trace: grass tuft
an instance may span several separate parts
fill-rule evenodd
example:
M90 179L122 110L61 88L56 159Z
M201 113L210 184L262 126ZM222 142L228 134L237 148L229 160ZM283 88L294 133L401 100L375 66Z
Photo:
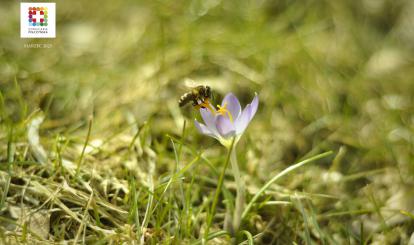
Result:
M20 14L19 1L4 1L0 10L2 21L0 25L0 244L242 244L413 244L414 210L414 68L413 2L404 0L360 1L177 1L172 2L147 0L118 2L102 0L98 1L59 1L58 6L56 39L20 39L16 28ZM233 92L245 106L257 91L260 103L257 113L239 142L235 154L245 188L245 198L237 198L239 188L228 165L229 156L217 142L198 133L192 121L200 115L190 106L179 108L176 103L191 82L210 86L214 93L213 102L218 103L227 92ZM236 199L243 211L238 234L230 232ZM51 44L51 48L27 48L27 44Z

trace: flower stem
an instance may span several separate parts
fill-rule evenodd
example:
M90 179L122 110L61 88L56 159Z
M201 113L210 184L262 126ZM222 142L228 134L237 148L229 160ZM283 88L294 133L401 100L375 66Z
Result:
M230 153L230 160L233 174L235 179L236 185L236 195L235 208L233 218L233 228L234 236L238 231L240 226L243 209L245 202L245 186L243 181L241 177L240 171L238 165L236 152L233 146L233 150L229 149Z
M211 209L209 214L208 215L207 220L207 224L206 228L204 232L204 235L202 239L202 244L204 244L208 241L209 231L212 221L215 215L216 209L216 208L221 191L223 184L225 174L228 164L230 160L231 153L235 142L235 138L233 138L224 166L219 178L215 193Z

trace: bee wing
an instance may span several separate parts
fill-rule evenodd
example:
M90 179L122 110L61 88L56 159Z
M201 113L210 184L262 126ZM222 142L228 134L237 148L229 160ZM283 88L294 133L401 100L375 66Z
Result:
M183 81L183 85L187 88L185 89L189 90L196 87L200 85L202 85L202 84L197 82L194 80L187 78Z
M190 91L199 85L201 85L201 83L199 84L194 81L195 80L189 79L188 78L180 82L177 86L178 89L177 89L179 93L184 94Z

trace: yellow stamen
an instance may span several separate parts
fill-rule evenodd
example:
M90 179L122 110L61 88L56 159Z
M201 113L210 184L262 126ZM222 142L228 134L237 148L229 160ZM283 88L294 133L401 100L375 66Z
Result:
M206 108L211 111L212 114L215 115L218 113L224 116L227 114L231 122L233 122L233 118L231 114L227 108L227 103L224 104L224 106L217 105L218 110L217 111L212 108L210 103L208 99L206 99L199 104L194 107L198 110L201 108Z
M231 122L233 122L233 118L231 114L227 108L225 107L227 107L227 103L225 103L224 106L217 105L218 108L217 113L222 114L220 115L224 115L227 114Z

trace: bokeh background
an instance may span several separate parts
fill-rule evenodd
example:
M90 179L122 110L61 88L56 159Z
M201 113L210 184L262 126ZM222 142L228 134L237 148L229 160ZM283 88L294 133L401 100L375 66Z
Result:
M53 163L59 149L64 158L77 164L87 134L89 119L93 118L88 147L82 163L85 169L94 169L96 175L112 182L109 189L118 190L114 183L129 189L131 174L145 190L148 173L152 173L157 184L175 167L174 153L169 136L179 139L186 120L185 145L194 151L201 151L210 164L220 169L225 156L225 150L214 140L198 134L192 122L198 113L190 107L178 108L177 99L193 84L207 84L214 90L217 103L228 92L233 92L246 105L258 93L260 101L259 110L240 143L238 157L250 194L254 194L267 180L294 162L324 151L333 150L335 155L305 167L274 186L268 198L272 200L288 200L295 193L303 196L305 211L312 219L308 220L311 240L318 243L346 243L407 244L414 230L414 113L414 2L409 0L309 1L224 1L216 0L174 1L57 1L57 39L19 39L19 1L2 1L0 9L0 64L1 122L0 140L2 172L2 186L6 186L8 176L12 176L8 194L3 190L2 216L21 222L21 210L38 208L46 199L33 193L38 202L29 202L20 196L18 186L30 186L28 179L33 178L59 186L68 175L54 176L55 169L34 164L13 165L12 174L6 172L10 146L13 141L15 158L22 162L38 162L27 134L31 119L42 115L44 120L39 129L40 142ZM302 213L293 207L270 206L255 210L244 226L253 234L264 233L256 242L266 244L305 243L307 235ZM193 205L196 210L213 192L214 188L202 175L216 179L204 162L200 163L184 181L186 187L195 178ZM54 204L49 204L50 228L45 237L52 240L73 240L80 225L50 211ZM145 132L138 137L143 150L131 157L127 148L137 131L143 128ZM166 228L151 220L149 226L155 230L149 239L154 242L166 239ZM181 241L195 241L203 222L201 217L187 234L181 234ZM107 229L118 229L129 222L121 215L118 221L100 224ZM2 233L19 232L19 228L3 220ZM27 43L51 44L51 48L24 48ZM130 204L108 200L127 212ZM182 156L183 166L194 156L185 151ZM144 214L148 196L143 195L140 215ZM77 212L88 200L70 207ZM91 229L91 237L108 237ZM55 224L66 224L65 230L53 229ZM231 190L232 179L229 174L226 183ZM20 210L17 215L11 211L13 207ZM175 188L168 195L174 196Z

